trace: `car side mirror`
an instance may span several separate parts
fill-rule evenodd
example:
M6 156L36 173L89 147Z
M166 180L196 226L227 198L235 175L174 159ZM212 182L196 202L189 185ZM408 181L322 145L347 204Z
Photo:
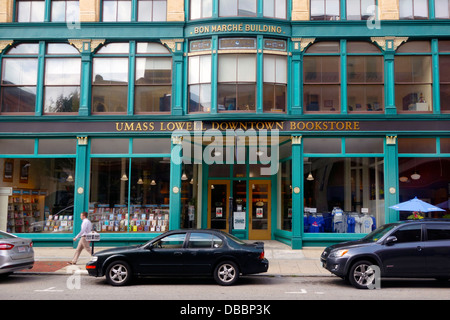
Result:
M390 236L386 239L385 244L388 245L392 245L397 242L398 239L394 236Z

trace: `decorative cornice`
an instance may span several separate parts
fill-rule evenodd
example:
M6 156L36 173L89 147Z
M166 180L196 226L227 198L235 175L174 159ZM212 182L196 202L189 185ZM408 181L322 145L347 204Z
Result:
M384 51L388 50L393 51L397 50L397 49L402 43L407 41L409 37L401 37L388 36L384 37L371 37L371 41L377 43L383 50Z
M291 40L294 44L294 50L298 50L302 51L305 50L306 47L312 43L314 43L316 38L292 38Z
M161 39L161 43L163 44L171 50L171 52L180 51L182 51L182 45L181 45L184 41L184 39Z
M105 42L105 39L68 39L69 43L75 47L81 53L88 51L93 52L97 47Z

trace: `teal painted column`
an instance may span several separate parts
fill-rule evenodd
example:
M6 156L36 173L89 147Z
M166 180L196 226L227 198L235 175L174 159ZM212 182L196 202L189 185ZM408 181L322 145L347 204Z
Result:
M129 67L128 84L127 115L133 115L134 113L134 104L135 98L134 100L135 94L134 96L135 88L135 67L136 55L136 42L134 41L130 41L129 46L129 53L130 51L129 60Z
M181 226L181 186L182 164L182 136L172 136L171 151L170 174L170 208L169 225L169 229L172 230L179 229Z
M38 65L37 74L36 98L35 105L35 116L39 116L43 114L44 97L45 65L45 55L46 47L44 41L40 41L39 44Z
M340 90L341 92L341 114L346 114L348 113L347 108L347 42L345 39L341 39L343 40L340 40L340 54L341 86Z
M90 115L91 107L91 90L92 58L92 54L93 48L91 48L91 40L68 40L74 45L75 45L81 54L81 73L80 96L80 105L78 113L81 116L86 116Z
M302 99L303 93L303 76L302 78L303 70L303 55L299 52L292 52L291 71L291 75L290 88L291 96L290 111L288 108L288 113L297 115L301 115L303 112L303 97Z
M256 75L256 89L257 94L256 99L256 113L263 113L263 93L264 85L263 87L264 81L264 72L263 49L264 45L262 36L258 35L257 38L257 57L256 66L257 70Z
M218 85L219 87L218 78L218 42L218 36L212 36L211 43L212 50L211 59L211 109L210 113L214 114L218 113L217 98L218 100ZM214 9L214 4L213 7Z
M292 206L292 249L301 249L303 245L302 241L303 229L303 178L302 143L302 136L292 136Z
M385 221L380 223L388 223L395 222L399 220L399 216L398 212L392 209L389 209L389 207L394 205L399 202L399 176L398 167L397 144L397 135L387 135L385 142L385 163L384 168L385 172L384 177L385 175Z
M89 172L88 159L88 136L77 136L77 149L75 171L75 187L74 200L73 235L75 236L79 231L81 227L82 222L80 218L80 212L87 211L88 207L87 204L89 200L87 192L88 188L87 184L89 180L88 179ZM74 241L73 245L75 248L76 244Z
M436 114L441 114L440 99L440 85L439 62L439 58L438 39L431 39L432 61L432 85L433 113Z
M386 50L384 53L384 79L385 101L385 114L397 114L397 110L395 104L395 83L394 62L394 58L395 50ZM387 40L386 43L389 41L391 40Z
M171 43L170 48L173 53L173 64L172 95L172 115L183 115L183 82L184 68L184 50L183 39L175 39L169 40Z

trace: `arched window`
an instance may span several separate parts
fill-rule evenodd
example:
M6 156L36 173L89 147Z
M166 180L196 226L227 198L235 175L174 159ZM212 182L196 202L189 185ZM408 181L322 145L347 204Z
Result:
M383 58L379 49L373 44L365 42L347 42L347 100L347 107L348 111L353 113L366 112L384 112L384 89Z
M172 59L169 50L162 45L157 43L137 43L137 48L135 80L135 113L164 112L171 112L172 77Z
M340 113L340 46L339 42L318 42L310 47L305 53L304 60L304 85L303 89L304 95L304 109L305 113L312 112L335 113Z
M78 112L80 101L80 85L81 59L77 50L72 46L68 44L56 43L48 43L47 48L45 62L44 95L44 113L59 113Z
M92 113L126 113L128 100L128 77L129 61L128 57L129 53L129 43L111 43L102 47L96 54L93 60L92 96Z
M2 63L1 94L1 113L34 113L36 109L37 77L38 73L38 65L39 43L24 43L11 48L4 56Z
M400 46L397 50L395 58L395 101L398 112L432 112L432 69L431 46L429 41L411 41Z

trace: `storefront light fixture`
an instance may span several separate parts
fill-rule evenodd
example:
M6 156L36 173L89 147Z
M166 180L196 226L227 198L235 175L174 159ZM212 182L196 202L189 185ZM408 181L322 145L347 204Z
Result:
M150 184L153 186L157 184L156 183L154 179L153 179Z
M137 181L137 185L138 184L142 185L144 183L142 178L138 178L140 179Z
M187 173L183 173L181 177L181 180L185 181L189 179L188 178L186 174Z
M417 171L413 171L415 172L411 175L411 179L416 180L420 179L421 177L421 176Z
M121 178L120 180L123 181L128 181L128 178L126 174L124 173Z
M73 182L74 180L72 175L70 173L66 180L68 182Z
M409 178L407 176L403 176L399 178L400 182L408 182Z
M309 181L313 181L314 179L314 178L311 172L310 172L308 176L307 177L308 182Z

